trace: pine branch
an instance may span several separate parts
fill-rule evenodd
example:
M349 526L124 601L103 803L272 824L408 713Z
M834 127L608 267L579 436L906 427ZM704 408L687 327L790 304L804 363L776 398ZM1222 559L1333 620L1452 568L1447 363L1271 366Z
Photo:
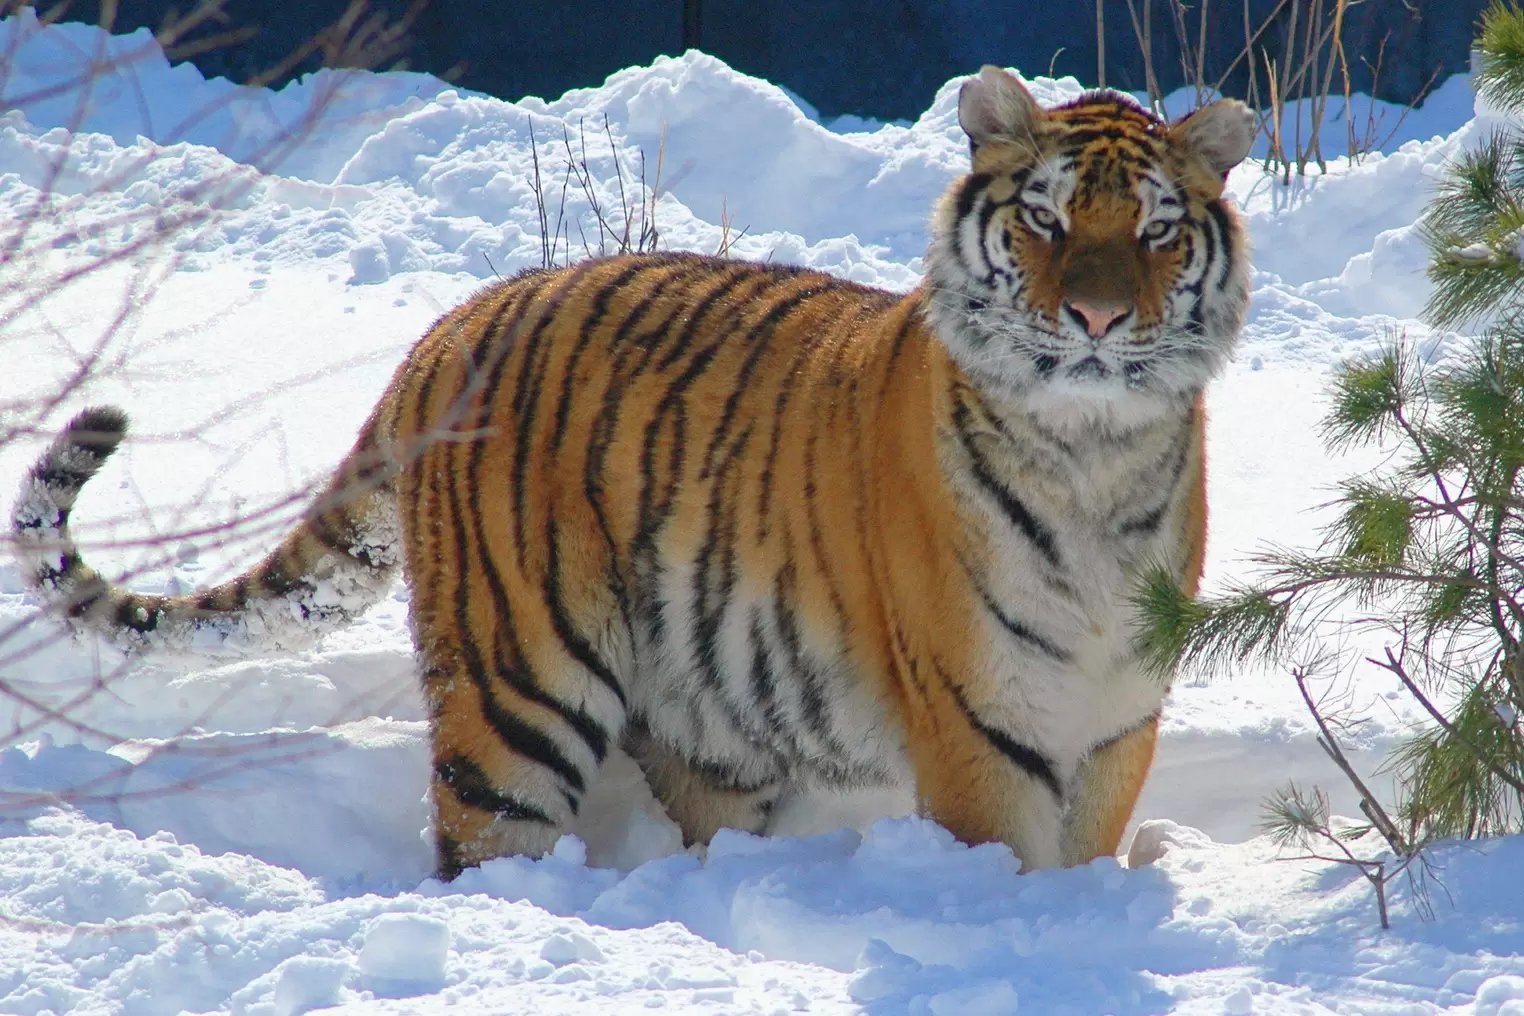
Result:
M1187 597L1168 573L1158 568L1145 574L1133 598L1140 620L1136 643L1147 668L1164 678L1183 668L1215 673L1228 664L1241 664L1254 659L1277 664L1298 641L1295 620L1302 614L1307 597L1328 592L1355 593L1369 600L1385 586L1433 589L1485 590L1484 584L1470 575L1427 573L1401 567L1368 567L1364 561L1344 556L1323 557L1284 552L1256 557L1274 583L1263 587L1239 586L1218 597Z
M1517 576L1524 576L1524 564L1517 556L1507 553L1502 546L1502 527L1505 514L1502 510L1496 516L1496 525L1484 530L1472 516L1460 506L1462 499L1479 508L1482 502L1452 496L1449 482L1434 462L1436 458L1424 433L1400 407L1393 411L1393 418L1406 437L1420 453L1420 460L1428 478L1439 492L1441 499L1436 505L1465 529L1474 545L1485 548L1488 562L1488 576L1484 589L1489 595L1496 629L1507 644L1517 644L1516 640L1501 617L1499 599L1503 588L1499 580L1499 565L1506 565ZM1506 598L1516 627L1524 629L1524 607L1512 595ZM1510 492L1515 491L1520 470L1515 464L1503 487ZM1491 418L1498 408L1491 405L1481 408L1478 417ZM1442 386L1442 394L1456 395L1460 388L1455 385Z
M1354 444L1382 440L1392 429L1392 417L1407 401L1413 369L1411 353L1405 343L1398 343L1374 356L1345 364L1333 380L1331 395L1331 407L1320 426L1322 438L1330 448L1337 449Z
M1515 110L1524 105L1524 14L1512 3L1497 2L1483 14L1480 34L1476 44L1480 58L1472 81L1479 95L1498 108Z
M1394 674L1419 704L1430 716L1445 734L1470 749L1475 757L1498 778L1520 795L1524 797L1524 781L1500 767L1482 747L1468 740L1444 712L1439 709L1413 679L1401 659L1394 654L1389 646L1384 651L1384 660L1367 656L1368 661Z
M1216 598L1192 599L1183 592L1173 577L1161 567L1145 574L1135 597L1141 621L1137 640L1140 654L1148 667L1161 678L1171 676L1179 667L1195 665L1210 671L1228 662L1242 662L1259 655L1275 655L1282 639L1290 606L1256 590L1243 587Z
M1516 308L1524 267L1520 260L1520 244L1524 231L1524 180L1519 169L1524 162L1520 139L1500 130L1475 149L1462 155L1442 182L1419 224L1419 232L1432 254L1427 274L1434 285L1425 313L1433 323L1452 328L1486 313Z
M1343 483L1340 501L1346 508L1326 530L1324 544L1336 548L1341 560L1359 561L1370 567L1405 567L1412 547L1418 502L1402 484L1357 478Z

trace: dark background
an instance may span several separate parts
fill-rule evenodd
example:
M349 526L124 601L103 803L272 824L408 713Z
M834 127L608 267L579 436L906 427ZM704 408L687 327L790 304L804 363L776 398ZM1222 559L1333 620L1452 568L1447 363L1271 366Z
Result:
M515 0L431 0L411 17L399 51L402 64L511 101L529 94L552 98L570 88L598 85L615 70L697 46L740 70L783 85L828 115L852 113L881 118L912 118L925 109L938 86L987 62L1016 67L1028 74L1072 74L1088 85L1098 84L1096 0ZM1419 97L1432 79L1465 69L1477 19L1489 0L1366 0L1347 9L1344 34L1354 90L1405 103ZM239 25L255 30L249 41L211 47L192 58L205 74L246 81L276 65L344 12L346 0L228 0L226 23L204 29L202 37ZM1205 78L1214 82L1245 47L1242 0L1189 0L1186 27L1194 47L1200 7L1208 8ZM1146 87L1141 49L1126 0L1104 0L1107 85L1141 91ZM1178 30L1169 0L1132 0L1138 10L1152 9L1153 64L1164 92L1183 82ZM1249 0L1251 26L1274 18L1255 44L1279 60L1296 18L1300 37L1317 0ZM114 30L160 26L171 9L184 13L194 0L119 0ZM99 22L101 3L76 2L62 11L69 20ZM395 18L404 16L412 0L371 0L370 12ZM1244 96L1243 62L1223 90ZM291 70L311 70L321 61L310 55Z

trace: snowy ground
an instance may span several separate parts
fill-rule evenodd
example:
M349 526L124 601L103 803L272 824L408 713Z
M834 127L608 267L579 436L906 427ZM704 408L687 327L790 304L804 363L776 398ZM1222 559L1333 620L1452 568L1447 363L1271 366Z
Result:
M788 837L720 836L704 859L687 855L627 760L612 759L586 826L545 861L497 860L445 887L427 879L424 737L405 632L403 591L307 654L159 659L127 665L100 646L67 642L36 617L8 558L0 578L0 1013L351 1012L628 1013L646 1007L693 1013L1524 1012L1524 841L1500 840L1439 849L1426 894L1403 882L1393 888L1393 930L1381 932L1369 888L1349 868L1283 859L1255 832L1260 799L1289 778L1339 785L1314 743L1295 689L1283 675L1250 672L1175 690L1132 861L1023 876L1004 847L965 847L905 812L900 796L807 801L782 817ZM485 280L541 261L529 133L533 129L554 218L564 175L563 123L586 158L605 210L620 209L610 136L632 189L642 153L663 153L656 219L664 247L715 250L729 221L737 255L806 264L900 291L918 280L929 204L966 160L949 82L917 122L845 133L816 124L777 89L697 54L619 73L600 88L513 104L454 92L424 75L325 74L277 93L243 90L165 65L145 35L114 39L75 25L42 30L27 14L0 23L0 431L59 421L87 401L119 402L134 414L137 438L88 489L76 515L95 561L147 590L191 588L249 561L294 512L197 542L177 535L266 508L324 474L341 455L398 359L430 321ZM1435 172L1489 128L1458 79L1404 121L1382 153L1284 188L1247 165L1230 179L1257 246L1254 307L1239 359L1212 390L1210 583L1245 574L1245 556L1266 541L1309 544L1332 482L1376 457L1330 458L1315 437L1329 366L1404 331L1437 357L1452 343L1413 320L1424 300L1423 251L1412 230ZM1414 717L1376 672L1357 669L1339 689L1368 720L1351 741L1368 770ZM58 386L90 350L101 354L96 375L42 422L17 408ZM0 487L17 479L44 439L24 433L0 440ZM212 204L222 211L156 247L154 222ZM575 254L597 233L573 184L565 234ZM1049 102L1078 93L1075 81L1033 81Z

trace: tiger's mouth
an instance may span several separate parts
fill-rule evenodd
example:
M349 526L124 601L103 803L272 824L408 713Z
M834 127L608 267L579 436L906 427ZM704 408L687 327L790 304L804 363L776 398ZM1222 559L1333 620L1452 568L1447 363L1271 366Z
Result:
M1095 354L1092 354L1071 365L1066 370L1066 374L1070 379L1077 380L1093 379L1098 380L1108 378L1112 373L1112 369L1107 365Z
M1035 371L1041 379L1048 380L1061 376L1066 379L1079 380L1100 380L1110 377L1115 371L1113 366L1107 364L1099 355L1092 353L1079 359L1066 361L1051 353L1039 353L1034 358Z

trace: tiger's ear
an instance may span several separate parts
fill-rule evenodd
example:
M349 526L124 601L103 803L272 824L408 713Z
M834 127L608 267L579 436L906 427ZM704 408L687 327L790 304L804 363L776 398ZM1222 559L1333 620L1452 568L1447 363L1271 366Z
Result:
M1214 173L1224 176L1246 157L1256 135L1256 116L1246 104L1233 99L1221 99L1200 108L1174 123L1170 132L1188 149L1204 160Z
M1030 137L1036 121L1041 115L1041 109L1028 91L1015 76L994 65L985 65L978 74L967 79L960 88L958 104L959 123L969 138L971 151L989 140L1025 140Z

